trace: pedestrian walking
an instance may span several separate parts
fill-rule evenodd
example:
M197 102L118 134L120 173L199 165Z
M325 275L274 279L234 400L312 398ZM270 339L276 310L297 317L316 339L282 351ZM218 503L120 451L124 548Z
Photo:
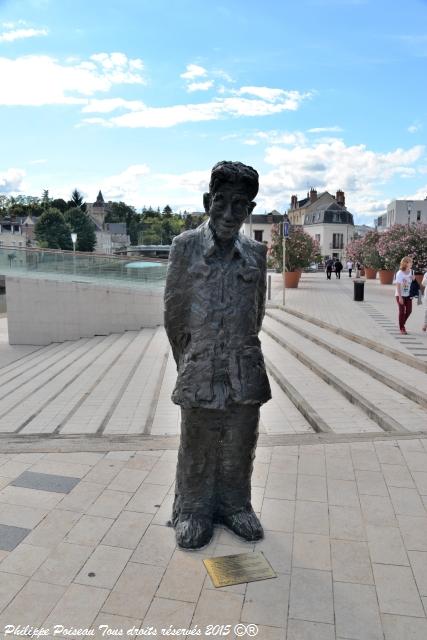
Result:
M406 322L412 311L412 301L410 294L411 283L414 277L412 270L412 257L406 256L400 261L400 268L397 272L395 278L396 290L395 295L399 311L398 318L400 333L407 336L407 331L405 327Z
M422 329L425 333L427 330L427 270L424 274L421 286L424 290L423 301L424 299L424 323Z
M332 258L328 258L328 259L326 262L326 275L328 280L331 280L331 275L334 262Z
M348 271L349 276L351 279L352 275L353 263L351 260L348 260L346 264Z
M340 274L343 268L343 266L340 260L338 258L335 262L335 268L336 278L340 279Z

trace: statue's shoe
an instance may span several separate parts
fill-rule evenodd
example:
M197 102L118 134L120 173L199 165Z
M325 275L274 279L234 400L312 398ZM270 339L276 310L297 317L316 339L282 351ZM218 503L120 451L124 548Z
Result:
M259 520L252 509L248 510L242 511L233 514L221 517L221 522L237 535L243 538L247 541L256 541L262 539L264 536L263 528Z
M200 516L192 514L186 517L181 516L175 526L176 541L179 547L187 549L198 549L208 544L212 537L213 533L213 520L205 516Z

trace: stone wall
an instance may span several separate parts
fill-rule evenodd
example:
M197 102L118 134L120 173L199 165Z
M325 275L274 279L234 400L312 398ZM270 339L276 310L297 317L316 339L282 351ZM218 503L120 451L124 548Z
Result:
M16 344L47 345L51 343L123 332L127 330L138 330L145 327L153 327L163 324L163 289L134 288L55 280L12 277L6 277L6 289L9 343Z

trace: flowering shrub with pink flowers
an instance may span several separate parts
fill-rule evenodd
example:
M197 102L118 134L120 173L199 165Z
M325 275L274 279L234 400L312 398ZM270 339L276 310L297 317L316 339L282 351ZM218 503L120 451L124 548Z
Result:
M365 234L362 239L361 259L361 263L366 267L377 270L386 268L383 256L379 253L378 246L380 235L376 229L373 229Z
M285 271L295 271L307 267L310 263L320 259L319 250L319 243L308 234L303 231L302 227L298 226L292 226L290 230L289 236L286 240ZM283 261L283 256L282 237L280 231L280 225L273 225L271 233L272 237L272 243L268 253L270 262L277 271L282 271Z
M399 267L400 260L405 256L409 256L413 258L413 268L415 272L421 273L427 269L427 224L418 223L416 224L406 225L398 224L394 225L378 236L378 251L384 263L386 269L395 270Z
M358 262L363 264L363 238L353 239L346 247L346 256L347 260L352 260L354 264Z

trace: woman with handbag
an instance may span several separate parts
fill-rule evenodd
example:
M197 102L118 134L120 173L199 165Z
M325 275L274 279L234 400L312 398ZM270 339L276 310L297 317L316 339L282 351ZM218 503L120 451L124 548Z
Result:
M414 278L412 270L412 257L406 256L400 261L400 268L395 277L396 291L396 300L398 305L399 313L398 317L400 332L402 334L407 335L405 324L412 311L411 284Z

